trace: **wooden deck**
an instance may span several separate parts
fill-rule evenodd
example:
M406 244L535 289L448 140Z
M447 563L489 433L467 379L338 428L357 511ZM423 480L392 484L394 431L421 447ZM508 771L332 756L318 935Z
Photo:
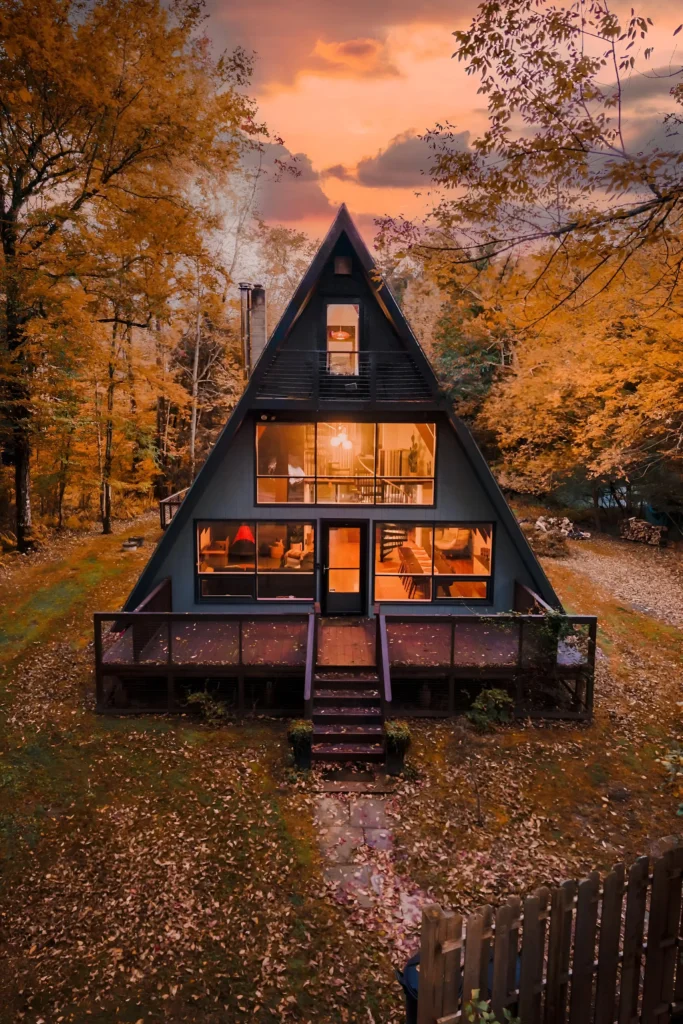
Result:
M497 679L515 698L518 714L586 719L591 716L597 622L594 617L539 614L537 610L495 615L447 614L384 615L378 606L374 618L322 618L317 611L276 615L172 612L169 582L165 580L135 612L95 614L95 643L98 708L106 711L112 687L140 686L147 679L154 690L155 710L164 702L163 690L166 686L168 710L182 710L176 693L188 689L191 680L232 680L237 689L236 705L241 711L249 704L246 681L257 696L250 702L256 709L259 686L274 686L274 680L291 680L284 687L287 709L296 706L299 691L301 711L309 706L312 677L318 669L375 670L379 675L387 711L392 706L392 680L396 682L397 704L404 713L454 714L457 691ZM428 685L435 690L431 710L421 707L417 689Z
M317 665L321 667L374 667L376 663L376 623L374 619L346 619L322 618L318 627L317 656Z
M241 664L247 667L259 667L270 666L282 669L302 669L305 663L307 634L306 618L302 616L299 622L273 620L245 620L240 630L240 621L213 619L172 620L148 625L144 623L129 625L122 634L112 633L110 642L104 646L102 662L105 666L158 665L171 665L178 668L236 667Z

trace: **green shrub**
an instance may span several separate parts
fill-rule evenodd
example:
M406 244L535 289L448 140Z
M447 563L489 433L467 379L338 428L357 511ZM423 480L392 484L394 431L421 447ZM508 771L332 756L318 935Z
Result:
M205 691L191 693L187 699L187 704L196 706L205 722L212 726L218 726L226 723L229 717L229 713L227 705L223 702L218 700L209 693Z
M499 1024L496 1016L491 1009L490 1001L479 1000L479 990L473 990L472 995L472 1000L465 1005L464 1010L464 1017L472 1024ZM506 1024L519 1024L519 1018L513 1018L509 1009L505 1008L503 1014Z
M310 750L312 742L313 726L311 720L295 720L290 725L288 729L288 739L295 752Z
M390 752L398 754L405 754L411 743L411 735L408 723L402 720L391 720L384 723L387 748Z
M496 726L509 722L514 701L506 691L495 688L483 690L473 702L466 716L475 729L482 732L490 731Z

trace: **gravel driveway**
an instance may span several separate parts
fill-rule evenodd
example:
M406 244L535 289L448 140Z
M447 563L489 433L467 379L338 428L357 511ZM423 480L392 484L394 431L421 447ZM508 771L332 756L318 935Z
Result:
M637 611L645 613L665 623L683 628L683 554L678 550L645 546L608 537L597 536L588 541L570 541L571 559L555 559L555 564L565 565L572 570L584 574L596 583L606 587L616 596Z

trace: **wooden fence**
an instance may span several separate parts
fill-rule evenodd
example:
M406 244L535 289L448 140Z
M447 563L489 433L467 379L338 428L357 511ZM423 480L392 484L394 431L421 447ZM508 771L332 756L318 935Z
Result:
M515 897L496 910L487 905L466 918L433 905L423 909L418 1007L418 1024L454 1024L467 1021L463 1009L478 988L481 999L489 999L498 1020L502 1022L506 1008L524 1024L666 1024L674 1013L683 1013L683 945L681 911L683 847L670 849L652 863L646 856L636 861L628 872L620 863L602 881L596 872L580 883L571 880L554 889L543 887L523 901Z

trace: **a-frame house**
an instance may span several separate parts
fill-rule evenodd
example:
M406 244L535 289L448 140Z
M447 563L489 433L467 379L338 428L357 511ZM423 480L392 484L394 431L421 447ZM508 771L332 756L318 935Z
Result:
M244 711L309 711L316 724L321 756L333 756L342 732L347 736L345 752L379 756L375 717L392 708L424 714L454 713L464 692L491 678L511 688L520 712L586 717L590 712L595 620L567 616L466 426L458 419L344 205L265 347L259 352L259 326L265 339L264 309L253 306L247 362L253 364L247 387L191 488L186 493L122 612L96 616L98 705L102 710L181 709L188 692L206 687Z

